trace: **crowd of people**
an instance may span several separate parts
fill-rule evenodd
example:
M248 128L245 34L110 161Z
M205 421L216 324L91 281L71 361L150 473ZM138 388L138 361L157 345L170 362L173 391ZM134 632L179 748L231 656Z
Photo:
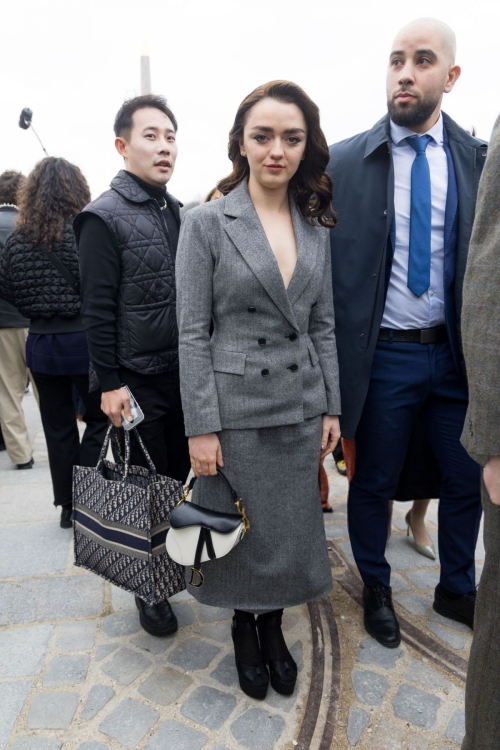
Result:
M95 466L109 419L117 428L132 417L127 386L145 414L138 431L159 473L185 483L191 469L197 477L192 500L209 511L231 512L221 469L243 498L251 525L242 542L223 558L210 560L204 585L189 589L201 603L234 609L232 632L240 687L253 698L264 698L270 685L281 694L293 693L298 671L280 628L283 609L328 595L333 588L320 499L321 461L336 449L336 464L349 478L348 521L353 554L363 582L364 627L383 647L396 648L401 640L385 551L391 532L392 502L414 500L406 519L419 553L437 559L423 519L431 497L439 497L438 541L441 571L432 606L437 613L475 628L466 695L466 735L462 750L494 750L500 725L499 657L500 453L498 407L500 339L497 252L500 248L500 122L496 123L491 148L456 124L440 107L459 79L454 32L442 22L420 18L399 31L390 52L387 74L387 112L372 129L327 148L317 106L297 84L275 80L252 91L240 104L229 137L230 174L181 220L181 203L165 189L176 167L178 122L164 98L150 94L125 101L114 120L115 146L125 163L108 190L92 201L81 170L61 158L46 157L26 179L12 171L0 176L0 421L6 449L19 470L34 464L21 404L28 371L38 395L57 507L61 505L61 527L71 526L71 474L73 465ZM158 637L174 633L178 625L168 600L152 605L136 597L142 628ZM474 557L483 506L485 513L485 567L477 595ZM86 428L81 444L75 418L74 387L83 401ZM145 465L141 447L132 439L132 463Z

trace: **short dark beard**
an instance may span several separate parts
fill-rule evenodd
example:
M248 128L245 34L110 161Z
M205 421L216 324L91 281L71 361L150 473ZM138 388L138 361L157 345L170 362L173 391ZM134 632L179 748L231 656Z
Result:
M423 125L432 115L439 103L439 97L428 98L419 100L411 105L407 108L400 106L398 107L394 100L388 100L387 105L390 118L397 125L410 128Z

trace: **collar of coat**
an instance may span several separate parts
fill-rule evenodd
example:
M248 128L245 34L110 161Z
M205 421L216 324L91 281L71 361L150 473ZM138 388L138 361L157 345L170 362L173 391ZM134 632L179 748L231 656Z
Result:
M390 129L390 119L388 114L378 121L368 133L364 157L365 158L369 156L377 149L384 144L388 144L391 140ZM465 147L475 148L486 143L472 136L462 128L450 117L442 110L444 125L449 139L456 141Z
M317 263L324 261L328 232L322 227L310 225L301 214L290 191L289 202L297 249L297 262L290 284L285 288L279 267L249 193L246 179L221 201L225 216L233 218L224 227L232 242L274 302L295 330L299 330L292 306L304 290L309 282Z
M152 200L150 196L146 192L125 170L120 170L109 186L128 200L139 204ZM166 199L170 207L179 209L184 205L172 195L167 192Z

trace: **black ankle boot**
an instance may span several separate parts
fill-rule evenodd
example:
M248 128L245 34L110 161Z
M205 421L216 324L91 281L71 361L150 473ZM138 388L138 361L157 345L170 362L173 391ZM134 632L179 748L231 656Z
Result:
M67 505L61 507L60 528L72 528L72 505Z
M257 625L262 653L264 660L269 666L271 685L278 693L289 695L293 693L297 678L297 666L287 647L281 628L283 609L257 616Z
M253 614L241 611L236 609L232 624L232 636L234 644L236 665L241 689L252 698L263 700L266 696L269 683L269 675L260 650L257 636L255 619Z

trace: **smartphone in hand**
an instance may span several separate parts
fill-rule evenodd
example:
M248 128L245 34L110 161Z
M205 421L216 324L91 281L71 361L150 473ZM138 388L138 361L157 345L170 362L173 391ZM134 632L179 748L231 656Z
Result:
M126 390L128 394L130 402L130 409L134 420L130 422L125 418L123 410L121 414L122 416L122 425L125 430L130 430L144 420L144 414L141 409L127 385L123 386Z

